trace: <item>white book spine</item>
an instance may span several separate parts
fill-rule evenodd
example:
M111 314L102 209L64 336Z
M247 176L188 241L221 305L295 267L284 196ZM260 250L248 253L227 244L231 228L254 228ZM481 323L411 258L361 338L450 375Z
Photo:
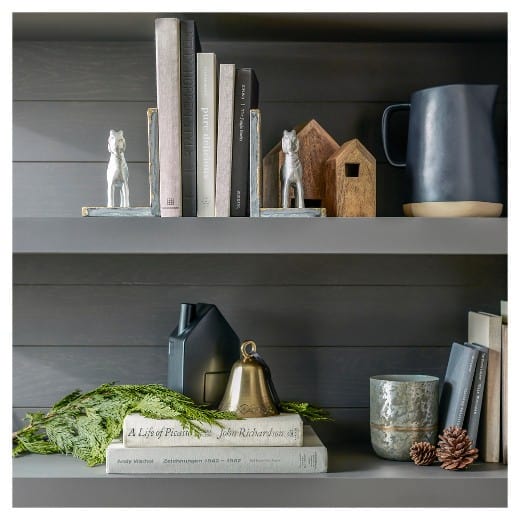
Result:
M113 443L106 449L106 473L203 473L207 474L216 473L321 473L327 471L327 449L313 432L311 442L304 442L304 446L298 447L187 447L127 448L120 442Z
M180 65L180 37L179 20L175 18L158 18L155 22L157 102L159 123L160 202L162 217L178 217L182 215L181 147Z
M215 212L215 217L230 217L231 187L232 148L233 134L234 91L235 81L235 64L221 64L220 67L218 91L219 89L218 112L217 137L217 156L216 179Z
M217 91L216 58L215 53L197 53L197 60L197 217L215 217L215 211L216 135L217 122L216 117Z
M301 417L297 414L282 414L273 417L251 418L240 420L220 420L221 427L197 422L205 431L198 437L192 434L177 420L171 419L150 419L137 414L131 414L126 417L123 424L123 443L125 447L220 446L302 446L303 438L303 423Z

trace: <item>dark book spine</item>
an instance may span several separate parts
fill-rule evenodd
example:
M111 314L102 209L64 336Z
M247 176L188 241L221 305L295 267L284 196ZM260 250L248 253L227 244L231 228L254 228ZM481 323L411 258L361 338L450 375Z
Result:
M451 426L462 427L468 403L476 366L478 355L477 351L468 346L454 343L451 350L441 395L439 406L439 431Z
M194 20L180 20L180 44L181 60L180 64L181 78L181 159L182 181L182 216L196 217L197 208L196 187L196 107L196 54L201 50L196 26Z
M468 405L464 427L467 431L467 435L472 440L474 448L476 446L484 392L487 369L488 357L489 356L487 348L483 347L478 349L478 357L470 399Z
M250 110L258 107L259 88L257 79L253 69L247 68L238 69L236 74L234 98L233 142L232 155L231 186L231 201L230 216L235 217L249 216L249 185L250 181L249 168L250 129L249 118Z

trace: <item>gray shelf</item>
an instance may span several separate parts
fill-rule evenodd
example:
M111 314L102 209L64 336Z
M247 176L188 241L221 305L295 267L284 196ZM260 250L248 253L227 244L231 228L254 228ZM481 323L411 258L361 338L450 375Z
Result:
M252 219L246 218L44 218L14 218L13 233L13 253L63 253L182 254L353 254L507 254L507 218L479 218L441 219L382 217L377 218Z
M38 13L13 13L13 36L15 40L92 40L115 41L129 40L134 41L143 40L154 41L154 18L173 16L196 20L202 41L220 40L295 41L493 41L507 41L507 13L442 13L438 12L416 13L303 13L199 13Z
M59 455L27 455L13 460L13 507L155 507L410 507L488 507L507 507L507 466L500 464L476 463L465 471L446 471L437 466L419 467L409 463L382 460L375 456L368 446L351 446L345 449L329 448L329 473L309 475L288 474L150 475L106 475L104 466L89 468L82 462L69 456Z

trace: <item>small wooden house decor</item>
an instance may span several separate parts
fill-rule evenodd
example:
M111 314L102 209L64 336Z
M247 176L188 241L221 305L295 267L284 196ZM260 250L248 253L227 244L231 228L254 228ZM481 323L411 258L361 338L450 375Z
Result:
M325 196L325 205L328 216L345 217L376 217L376 159L364 146L358 139L352 139L343 144L335 153L328 158L324 167L324 173L326 181Z
M303 170L303 190L306 207L324 207L325 191L325 185L323 177L323 167L326 160L339 148L339 144L322 128L316 120L312 119L304 124L300 125L295 128L299 143L299 155ZM284 155L280 142L263 158L263 208L281 207L280 170L284 160ZM294 199L294 193L290 197Z

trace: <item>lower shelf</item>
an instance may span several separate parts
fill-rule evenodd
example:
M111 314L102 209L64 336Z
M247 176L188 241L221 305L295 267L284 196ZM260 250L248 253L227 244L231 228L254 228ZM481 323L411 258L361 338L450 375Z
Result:
M329 473L305 475L294 474L144 475L106 475L104 466L89 468L82 461L63 455L26 455L13 460L13 507L507 507L507 466L500 464L476 463L464 471L446 471L437 466L419 467L409 463L383 460L374 455L369 446L350 446L346 448L329 448Z

